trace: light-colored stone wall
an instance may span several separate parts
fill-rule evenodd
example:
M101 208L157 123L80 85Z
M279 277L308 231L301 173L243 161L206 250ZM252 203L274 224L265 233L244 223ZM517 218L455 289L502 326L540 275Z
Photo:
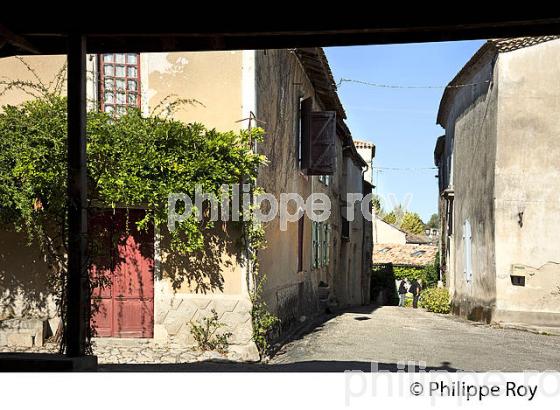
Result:
M54 81L60 71L64 67L66 60L66 56L27 56L23 57L14 57L0 58L0 79L3 81L27 83L38 85L42 84L47 87ZM27 87L15 87L8 90L0 96L0 107L7 105L18 105L33 98L33 91ZM1 91L6 86L0 86ZM64 87L62 91L64 93L66 88ZM31 95L28 91L32 91Z
M219 52L183 52L161 53L141 53L141 71L142 99L145 111L151 112L163 104L165 99L184 99L197 101L190 104L183 104L174 115L176 119L186 122L199 122L211 128L215 128L221 131L238 130L247 124L238 121L242 119L242 65L243 51L223 51Z
M499 84L498 111L498 140L496 162L496 232L497 320L560 324L560 313L560 246L557 238L560 225L560 118L560 89L557 82L560 77L560 40L555 40L499 55L497 80ZM524 276L526 281L525 287L512 285L510 275Z
M449 242L451 256L448 261L448 275L447 282L452 292L452 302L455 313L480 320L490 320L495 305L496 293L495 247L494 228L494 167L496 147L496 117L497 95L500 85L490 81L494 76L493 53L487 53L480 61L476 68L460 80L462 84L478 83L476 86L459 88L456 92L445 123L446 135L446 160L450 166L449 185L454 189L453 212L453 233ZM472 281L468 282L466 278L464 225L466 220L470 223L472 234Z
M449 237L448 280L456 313L478 320L532 324L551 326L560 323L560 273L556 229L560 225L559 176L560 149L557 143L560 121L555 113L560 109L559 91L555 85L560 74L560 40L555 40L497 55L489 51L461 82L478 83L489 81L488 86L482 84L457 90L446 124L446 145L445 160L452 166L445 178L454 190L453 236ZM473 282L467 283L464 276L464 251L463 224L466 219L470 221L472 229ZM511 275L525 277L525 286L514 286Z
M247 269L240 243L240 232L229 225L219 226L205 234L205 250L187 257L166 253L168 234L162 231L158 236L159 252L156 257L154 339L158 343L168 343L181 346L193 346L190 322L196 322L210 315L215 308L219 319L226 326L223 330L232 333L230 350L243 360L258 360L258 353L252 340L251 307L247 286ZM215 128L221 131L236 130L247 127L247 121L240 121L249 116L246 108L252 106L251 96L244 93L244 87L248 87L245 63L251 59L251 52L244 51L217 52L146 53L141 55L141 67L143 111L149 113L159 111L166 98L197 100L191 104L184 104L172 115L175 119L186 122L199 122L210 128Z
M361 209L361 201L354 201L353 203L349 202L344 203L345 207L352 208L352 216L348 215L349 225L350 223L349 236L347 240L342 241L342 254L345 256L340 258L344 264L341 271L337 272L343 283L341 287L346 290L340 293L339 298L343 305L357 305L362 303L362 278L363 256L363 231L364 227ZM363 190L362 168L356 161L348 151L343 157L344 181L343 198L351 200L351 197L347 194L361 194Z
M397 244L406 244L406 233L385 222L382 219L375 217L372 222L373 226L373 243L388 244L392 243Z
M294 53L287 50L268 50L256 52L256 76L257 116L266 132L265 140L258 145L258 151L267 156L270 164L260 170L257 183L267 192L279 199L281 193L296 193L306 198L313 192L325 191L316 177L309 177L300 172L297 153L299 113L299 99L316 96L311 83ZM260 271L267 277L263 295L271 310L281 317L284 326L288 327L308 312L315 312L317 308L316 288L324 273L312 267L311 252L312 224L309 219L305 218L303 233L303 270L298 273L298 222L289 222L285 231L281 231L279 216L264 225L267 247L259 252ZM289 213L298 212L294 201L288 204ZM323 109L315 97L313 109L318 110Z
M325 109L309 78L295 54L288 50L268 50L256 52L257 116L266 132L265 141L259 145L259 151L268 157L270 164L259 171L258 184L267 192L279 197L281 193L296 193L307 199L312 193L322 192L329 196L332 206L328 222L331 227L331 238L329 246L329 265L314 269L312 261L312 221L305 217L303 233L303 270L298 273L298 222L288 223L286 232L280 229L280 222L277 218L265 224L267 248L259 252L260 269L267 277L264 294L269 307L283 319L285 324L289 324L304 316L316 313L318 308L318 285L321 280L330 286L331 296L341 305L361 303L362 241L363 224L356 220L353 229L355 242L346 245L341 239L341 209L349 181L354 184L350 189L362 193L362 182L361 169L356 171L353 165L348 165L343 156L342 135L336 139L336 163L334 175L330 176L328 186L316 176L305 176L299 168L297 153L298 139L299 99L313 97L313 110ZM290 214L297 211L294 202L289 202L288 207Z

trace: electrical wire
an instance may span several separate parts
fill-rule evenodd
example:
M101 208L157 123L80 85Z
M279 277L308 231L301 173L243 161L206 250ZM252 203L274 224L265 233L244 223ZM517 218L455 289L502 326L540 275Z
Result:
M471 87L484 84L488 84L491 80L488 80L481 82L465 84L461 84L441 86L426 86L404 85L390 84L374 83L360 80L345 78L341 78L337 84L337 87L339 87L344 83L348 83L348 82L380 88L397 89L439 89Z

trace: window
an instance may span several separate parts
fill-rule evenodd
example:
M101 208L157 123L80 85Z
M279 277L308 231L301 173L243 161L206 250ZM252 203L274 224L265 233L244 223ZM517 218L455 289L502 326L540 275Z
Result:
M328 266L330 261L330 233L331 229L330 224L323 222L312 222L312 262L313 268L318 268L324 266Z
M513 286L519 286L524 287L525 285L525 276L521 276L511 275L511 282Z
M472 282L473 273L472 270L472 236L471 227L469 221L465 220L463 227L463 240L464 262L464 273L466 282L468 283Z
M332 111L312 111L312 98L307 98L300 101L300 106L298 142L298 149L299 165L300 169L304 171L306 175L317 175L321 176L334 174L335 163L336 112Z
M102 54L99 59L100 75L99 97L101 110L108 113L124 114L129 107L140 108L140 69L139 54L135 53L115 53L113 54Z

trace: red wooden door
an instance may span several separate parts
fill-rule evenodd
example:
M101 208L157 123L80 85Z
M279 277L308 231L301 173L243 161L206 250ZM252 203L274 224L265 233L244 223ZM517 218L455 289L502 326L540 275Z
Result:
M146 231L138 231L136 224L145 214L143 210L128 210L117 209L115 210L98 210L90 219L90 236L92 243L92 262L90 272L93 286L92 297L92 324L98 337L133 337L140 338L153 337L153 301L154 234L152 225Z

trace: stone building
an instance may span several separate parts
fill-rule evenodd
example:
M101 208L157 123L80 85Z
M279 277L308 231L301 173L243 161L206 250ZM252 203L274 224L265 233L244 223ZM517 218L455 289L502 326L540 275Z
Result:
M435 163L439 167L440 215L442 223L441 246L442 264L452 298L453 312L475 320L547 326L558 326L560 322L560 256L556 238L560 224L559 177L560 146L558 142L560 127L557 113L560 107L560 41L556 36L489 40L481 47L450 83L441 100L437 121L445 130L445 135L438 139L435 151Z
M283 331L320 311L319 283L328 288L330 302L341 306L361 303L368 299L370 265L365 262L370 240L364 229L366 222L360 211L351 222L343 217L348 207L359 209L360 203L346 203L346 193L367 193L368 185L364 184L363 171L368 165L356 151L350 132L344 122L345 116L325 54L321 48L306 49L215 52L192 52L92 55L88 57L88 108L120 113L128 106L138 107L145 115L162 108L170 97L195 101L173 113L174 118L186 122L196 121L220 130L236 130L257 125L264 128L267 135L256 149L268 157L269 165L259 170L257 184L277 197L282 193L296 193L305 198L316 192L325 193L332 201L331 215L326 222L316 223L305 217L281 230L278 217L265 224L267 247L259 252L260 271L267 275L263 296L269 307L281 320ZM226 236L218 232L209 232L207 247L216 247L210 271L204 273L205 292L185 282L173 280L182 274L192 274L193 264L186 260L182 263L161 251L166 239L165 232L154 231L149 236L132 238L148 244L153 255L142 261L147 270L142 273L144 294L135 298L136 305L126 306L120 301L98 294L107 306L104 314L95 318L98 337L114 338L135 338L158 345L189 346L193 344L189 323L206 316L214 309L232 333L230 350L240 359L254 359L259 356L252 340L250 267L246 250L237 245L238 232L229 230ZM10 332L19 334L26 344L39 344L56 330L58 320L54 303L45 286L47 268L36 250L25 246L25 237L5 226L0 236L0 292L2 296L0 320L13 320L14 326L0 333L0 345L17 343ZM305 129L304 118L315 113L334 121L334 136L327 161L332 168L322 176L310 172L303 160ZM61 56L23 58L45 82L49 82L65 63ZM0 71L5 78L33 81L33 75L15 58L0 59ZM92 221L92 228L106 225L118 230L120 215L117 209ZM0 96L0 105L21 103L29 97L17 89ZM38 319L32 332L24 329L29 318ZM291 213L300 211L291 201L288 206ZM124 324L117 316L127 318Z

